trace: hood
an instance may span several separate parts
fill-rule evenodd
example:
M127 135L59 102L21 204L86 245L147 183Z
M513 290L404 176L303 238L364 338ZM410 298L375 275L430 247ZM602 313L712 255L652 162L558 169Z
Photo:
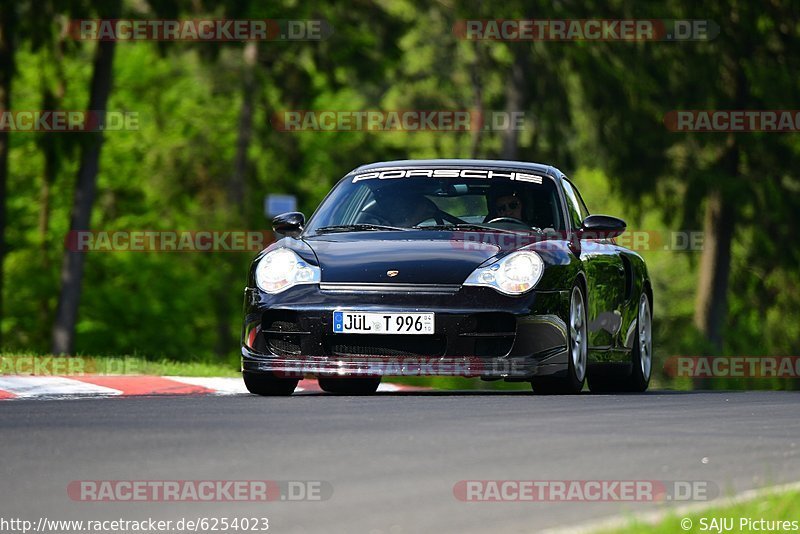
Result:
M354 232L307 237L302 238L313 250L319 262L322 282L433 284L461 284L480 265L498 254L503 247L492 244L476 243L460 239L456 232L401 231L397 232ZM398 271L397 276L389 277L386 271Z

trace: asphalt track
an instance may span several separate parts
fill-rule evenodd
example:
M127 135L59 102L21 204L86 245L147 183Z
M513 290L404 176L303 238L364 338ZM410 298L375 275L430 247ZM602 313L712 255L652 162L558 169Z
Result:
M288 398L261 398L247 395L195 397L145 397L69 400L17 400L0 403L0 518L103 519L269 517L269 532L415 533L420 532L535 532L625 513L654 510L665 504L604 502L462 502L454 497L453 487L460 480L708 480L728 494L756 487L800 480L800 394L781 392L694 393L652 392L643 395L546 397L526 393L406 392L363 397L338 397L321 394L299 395ZM67 495L67 485L74 480L254 480L326 480L333 488L332 498L319 502L284 502L253 503L75 502Z

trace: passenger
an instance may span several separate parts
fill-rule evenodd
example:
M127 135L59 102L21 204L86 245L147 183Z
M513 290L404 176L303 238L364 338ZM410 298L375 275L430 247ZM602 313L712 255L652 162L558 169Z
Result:
M434 202L419 193L408 191L399 191L394 187L385 187L374 191L375 197L375 204L367 210L361 222L372 222L402 227L411 227L433 218L440 224L440 211Z
M422 195L399 195L394 206L396 226L409 227L414 226L430 219L438 219L439 211L434 202Z

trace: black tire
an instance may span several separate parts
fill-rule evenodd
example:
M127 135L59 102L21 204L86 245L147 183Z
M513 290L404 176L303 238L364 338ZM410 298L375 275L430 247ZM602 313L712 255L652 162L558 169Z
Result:
M594 377L590 375L588 379L589 388L592 393L642 392L647 390L652 372L652 309L650 300L646 293L641 294L637 308L637 325L633 348L631 352L631 373L625 377ZM641 334L643 323L645 327L645 350L649 350L649 357L645 352L645 363L643 363L643 346Z
M320 388L329 393L344 395L369 395L375 393L381 381L381 377L358 378L348 377L319 377L318 380Z
M538 394L580 394L586 380L586 370L588 366L588 336L586 301L582 286L578 283L572 289L570 300L570 323L568 327L569 336L568 343L568 368L565 377L544 377L534 378L531 382L533 391ZM580 325L575 328L577 335L573 336L573 312L576 318L580 315ZM575 349L583 351L577 367L573 353ZM573 302L577 298L580 303L580 308L574 309Z
M263 396L288 396L293 393L298 383L298 379L279 378L270 373L262 373L243 371L243 377L245 385L249 392L255 394Z

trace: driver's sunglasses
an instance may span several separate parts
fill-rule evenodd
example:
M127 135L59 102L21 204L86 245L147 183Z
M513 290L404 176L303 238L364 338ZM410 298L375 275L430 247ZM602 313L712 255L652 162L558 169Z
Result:
M519 209L520 205L519 201L510 201L512 202L497 205L496 208L497 211L506 211Z

